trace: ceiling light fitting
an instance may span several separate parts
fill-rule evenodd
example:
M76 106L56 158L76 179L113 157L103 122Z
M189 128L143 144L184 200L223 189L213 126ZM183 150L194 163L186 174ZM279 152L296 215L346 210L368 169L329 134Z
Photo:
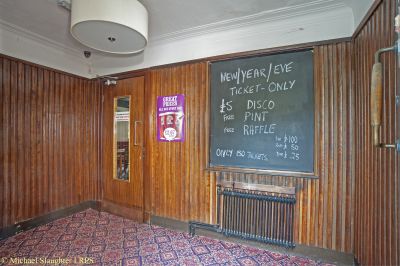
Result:
M148 14L146 9L141 3L136 0L72 0L71 5L71 26L70 30L73 37L86 46L99 51L116 54L130 54L139 52L143 50L147 44L148 40Z

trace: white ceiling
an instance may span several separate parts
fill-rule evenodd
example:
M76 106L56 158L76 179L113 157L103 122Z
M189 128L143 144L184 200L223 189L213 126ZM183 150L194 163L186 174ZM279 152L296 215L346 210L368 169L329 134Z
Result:
M174 32L205 25L253 15L270 11L276 11L278 10L306 4L312 2L332 2L332 0L317 1L303 0L142 0L141 2L147 7L150 14L150 36L156 37Z
M163 50L167 49L167 42L172 43L177 39L199 37L217 31L236 30L255 23L271 24L278 21L284 24L293 18L306 15L310 18L319 14L322 21L327 19L335 12L344 14L349 18L345 19L348 25L342 35L347 35L354 30L372 4L374 0L140 0L149 10L149 50L158 45L158 42L163 41ZM17 35L40 42L42 46L48 44L66 54L79 53L86 49L71 37L69 30L69 11L57 5L56 0L0 0L0 26ZM107 70L99 71L104 74L171 62L171 59L158 62L144 63L151 57L145 53L128 57L112 56L94 52L91 59L84 61L89 68L89 73L79 73L84 76L94 75L93 70L97 64L101 67L107 66ZM14 56L19 57L16 51L7 51L18 49L12 45L12 38L4 32L0 40L0 52ZM263 47L243 46L224 50L214 47L214 51L207 52L197 55L192 53L185 56L184 60L201 56L213 55L223 52L238 51ZM307 31L306 25L312 22L305 19L301 19L306 24L288 29L294 31L303 31L303 36ZM321 38L330 38L326 31L332 30L327 28L320 30ZM180 56L176 55L172 61L179 60ZM310 34L317 34L315 28ZM275 45L273 42L270 46L266 44L265 48ZM321 39L315 36L316 41ZM335 33L333 37L341 34ZM265 33L265 28L260 33ZM297 37L299 41L304 40ZM200 40L196 40L197 45ZM311 24L310 28L315 27ZM205 38L200 41L204 42Z

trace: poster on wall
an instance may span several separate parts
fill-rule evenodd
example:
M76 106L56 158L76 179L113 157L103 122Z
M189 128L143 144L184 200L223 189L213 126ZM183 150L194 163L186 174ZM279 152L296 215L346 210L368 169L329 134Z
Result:
M159 96L157 99L157 140L161 142L183 142L184 140L184 101L184 95L180 94L169 96Z

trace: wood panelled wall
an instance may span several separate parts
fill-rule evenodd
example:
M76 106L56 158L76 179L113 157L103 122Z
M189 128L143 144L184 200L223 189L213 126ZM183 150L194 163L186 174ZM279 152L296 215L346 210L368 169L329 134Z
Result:
M6 57L0 57L0 136L0 228L62 208L75 205L83 201L99 199L100 193L99 156L101 92L97 82L68 75Z
M150 72L148 85L146 89L149 113L147 139L147 167L150 180L151 207L150 211L153 215L167 217L183 221L194 220L206 222L215 222L215 188L216 180L220 173L206 171L208 156L209 94L207 63L198 63L155 69ZM354 98L351 88L351 42L314 47L316 103L316 119L318 142L319 179L311 179L277 176L260 176L249 174L223 174L225 179L257 183L287 186L295 186L297 191L295 241L299 243L347 252L353 252L353 204L354 182L352 178L354 169L351 156L352 148L351 136L353 127L353 114L352 109ZM186 140L182 143L161 143L156 141L156 113L156 96L168 95L178 93L186 94Z
M209 135L209 92L208 61L155 68L145 71L146 154L144 164L144 204L146 213L183 221L196 220L210 223L215 222L216 200L216 183L218 178L244 182L296 187L295 242L355 254L361 264L400 264L400 224L399 197L400 189L398 176L399 160L397 153L372 147L369 119L369 86L373 55L378 48L390 46L394 43L393 23L395 0L383 1L352 42L339 42L314 47L314 75L315 79L318 179L311 179L282 176L211 172L207 170ZM0 120L0 228L26 219L87 200L102 199L100 173L101 89L97 82L68 75L5 57L0 57L0 106L2 113ZM179 143L156 142L156 101L158 95L185 94L186 114L186 141ZM395 86L394 56L386 53L383 57L385 68L385 101L383 141L394 142L395 122L394 90Z
M399 201L400 189L398 172L399 168L399 155L393 150L382 149L373 147L370 123L370 110L369 106L370 100L370 77L376 49L394 45L395 41L394 30L395 0L384 0L379 6L353 41L354 48L355 102L355 140L356 150L354 157L356 166L355 177L355 256L361 264L370 265L400 265L400 206ZM381 131L381 141L387 143L395 143L395 68L396 64L394 52L381 55L384 68L384 102L383 125Z
M151 206L144 210L154 215L172 218L183 221L193 220L208 221L210 214L210 194L212 190L209 177L204 170L208 159L208 101L209 97L208 82L208 74L207 62L193 64L189 64L152 70L147 77L146 94L148 119L147 124L146 166L145 179L150 177L150 191L144 194L151 194ZM156 142L156 112L157 96L172 95L178 93L185 94L186 135L184 142Z

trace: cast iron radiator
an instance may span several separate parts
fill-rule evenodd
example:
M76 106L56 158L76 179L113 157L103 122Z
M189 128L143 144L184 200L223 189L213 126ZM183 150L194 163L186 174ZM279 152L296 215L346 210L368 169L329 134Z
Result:
M192 236L195 234L195 228L201 228L218 232L228 236L234 236L266 243L279 245L287 247L294 247L293 234L295 199L294 188L283 188L274 186L258 185L253 185L241 183L225 182L217 187L217 224L213 225L193 221L189 222L189 231ZM254 190L254 187L261 188L269 187L271 192Z

